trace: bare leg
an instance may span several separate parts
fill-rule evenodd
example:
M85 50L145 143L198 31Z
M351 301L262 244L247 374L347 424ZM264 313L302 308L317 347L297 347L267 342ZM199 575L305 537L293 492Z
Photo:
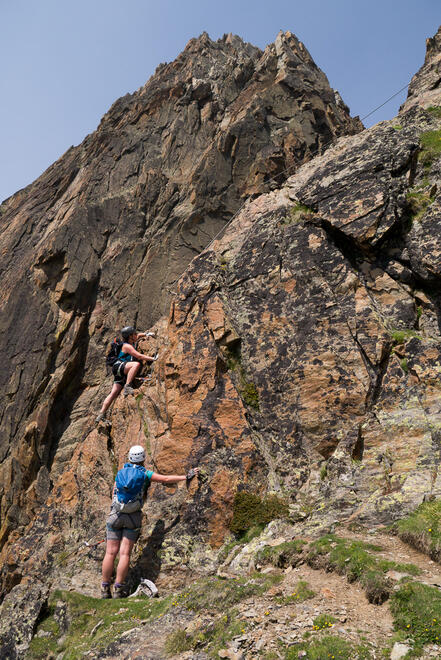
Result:
M134 545L136 542L125 537L123 537L121 542L120 551L120 555L117 569L116 580L117 583L122 584L124 583L128 572L131 553Z
M102 565L102 582L111 582L114 566L114 562L120 548L121 541L117 540L107 539L106 552Z
M117 398L120 393L122 389L122 385L118 384L119 383L114 383L112 389L110 393L106 398L103 403L100 413L103 414L107 411L113 401Z
M124 371L127 377L127 381L126 384L128 385L132 382L136 375L140 367L140 363L138 362L130 362L125 366Z

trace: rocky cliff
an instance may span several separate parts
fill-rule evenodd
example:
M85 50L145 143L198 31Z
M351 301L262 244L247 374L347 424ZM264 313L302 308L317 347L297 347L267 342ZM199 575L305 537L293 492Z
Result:
M1 324L2 352L9 357L1 376L0 466L1 546L13 529L28 524L46 499L56 479L91 424L87 414L92 406L98 408L108 386L104 379L103 354L118 328L130 322L146 328L166 312L174 280L236 212L243 200L282 183L294 169L338 135L355 132L362 128L330 87L324 74L316 67L305 47L290 33L281 34L264 52L230 35L215 43L206 34L190 41L183 53L172 63L162 65L142 89L117 101L103 118L97 130L59 160L33 184L1 204Z
M294 36L282 33L263 54L233 37L214 44L204 36L193 42L173 64L162 67L144 89L113 107L94 136L51 168L34 186L7 201L3 215L12 226L3 236L5 259L15 259L4 277L24 282L17 297L11 285L4 292L3 336L10 338L13 370L2 424L7 433L2 466L3 563L2 580L6 608L28 601L32 582L34 622L18 639L25 649L50 585L94 594L100 554L76 557L81 541L95 535L101 526L114 471L133 442L145 444L155 470L174 473L197 462L203 476L188 489L151 488L147 522L131 574L133 585L142 574L171 589L192 576L213 572L226 557L217 550L238 526L237 492L250 493L273 507L273 515L287 519L284 535L313 535L347 523L372 526L400 519L424 500L441 496L440 453L440 234L441 98L436 78L440 60L440 31L429 43L425 65L412 82L409 99L397 118L361 132ZM140 323L155 321L156 336L144 349L160 351L160 360L134 397L116 401L110 430L92 427L89 410L109 386L99 386L104 337L129 314ZM248 200L220 237L193 260L177 283L166 315L162 315L160 293L178 273L178 261L166 260L180 241L186 246L179 258L179 268L206 245L246 196ZM159 168L171 168L176 187L149 202L148 167L151 157ZM185 129L167 143L170 130L158 131L162 121L190 122L190 107L198 110L197 129ZM142 129L148 134L149 156L134 169L130 167ZM92 151L108 176L90 164L63 179L71 164ZM320 144L339 132L348 134L301 166ZM286 166L298 168L286 182L273 182ZM154 143L174 145L170 155L155 153ZM121 147L114 167L109 164L115 139ZM235 91L220 111L217 106L232 84ZM6 648L17 648L17 640L5 633ZM226 571L240 565L241 558L227 560ZM118 179L122 188L113 194L111 183ZM146 275L153 291L145 296ZM100 201L86 202L94 190ZM161 211L176 192L176 202ZM210 129L203 126L206 107Z

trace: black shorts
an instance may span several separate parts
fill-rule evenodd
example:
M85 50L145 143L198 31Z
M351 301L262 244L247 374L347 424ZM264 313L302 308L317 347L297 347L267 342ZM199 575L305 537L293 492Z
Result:
M124 373L124 369L127 362L119 361L113 365L112 370L114 378L114 383L124 386L126 384L127 378L126 374Z

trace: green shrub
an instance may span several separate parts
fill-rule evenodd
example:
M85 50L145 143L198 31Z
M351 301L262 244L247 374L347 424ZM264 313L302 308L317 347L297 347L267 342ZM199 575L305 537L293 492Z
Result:
M259 397L255 384L248 382L243 384L239 391L239 392L243 399L246 404L252 407L257 410L259 410Z
M239 536L243 534L252 527L258 525L264 525L277 518L282 518L288 516L288 507L286 503L273 494L261 499L258 495L244 491L236 492L233 504L233 516L230 524L230 528L232 532Z
M194 636L187 634L183 629L179 629L172 633L166 638L165 645L165 649L168 655L177 655L182 653L193 649L194 640Z
M408 340L415 337L415 338L422 339L418 332L412 329L405 329L401 330L392 330L390 333L391 338L395 346L403 343Z
M432 164L441 154L441 130L434 130L422 133L420 137L421 150L418 158L426 170L430 168Z

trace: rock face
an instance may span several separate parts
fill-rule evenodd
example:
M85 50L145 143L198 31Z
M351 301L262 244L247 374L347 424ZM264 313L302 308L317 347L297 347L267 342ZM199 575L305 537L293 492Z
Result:
M435 106L439 105L439 91L441 83L441 27L432 38L428 38L426 42L426 55L424 64L417 74L412 78L408 91L408 98L400 110L405 111L417 105L428 108L431 104Z
M103 355L116 330L129 322L145 328L167 312L171 284L232 216L244 199L263 192L283 182L290 172L338 135L360 131L361 123L353 119L303 45L291 33L282 33L264 52L231 35L213 43L206 34L190 41L183 53L173 62L162 66L142 89L117 101L103 119L97 131L69 151L33 184L1 205L1 322L2 352L9 357L1 376L0 500L1 504L0 547L16 527L28 524L39 507L45 503L56 478L82 437L90 431L89 409L98 407L109 384L104 382Z
M117 103L89 144L93 144L109 122L148 121L139 108L147 88L159 104L157 82L193 65L191 90L200 89L199 79L217 80L215 66L205 78L197 72L195 49L211 62L241 48L255 64L240 93L229 104L230 128L222 128L223 117L213 118L213 130L228 133L268 94L264 103L268 128L252 140L250 161L242 156L237 179L228 186L229 215L237 208L241 195L251 196L223 234L193 260L177 284L168 313L158 320L142 292L142 276L152 267L149 223L135 229L130 249L122 230L125 210L109 231L107 218L88 212L52 229L23 231L15 249L35 240L33 260L26 286L39 303L38 314L27 299L28 311L47 332L49 352L36 348L25 368L46 374L39 387L32 389L17 367L10 389L10 405L19 405L14 415L15 443L5 449L2 476L5 545L2 554L2 593L7 593L27 575L45 576L59 586L94 593L93 573L101 556L91 554L88 561L65 555L101 530L114 469L123 462L130 444L145 444L151 465L158 472L179 473L197 462L202 468L201 479L187 488L151 487L147 521L131 575L133 582L142 575L171 587L187 574L215 570L218 549L227 537L237 490L277 494L289 507L293 533L309 533L352 521L372 526L399 518L428 497L441 497L440 446L441 381L440 276L441 193L438 189L441 164L441 94L403 109L398 118L356 134L356 123L341 118L338 130L353 133L300 167L284 184L270 190L264 174L280 174L275 143L287 164L297 124L280 110L275 125L266 105L279 100L301 78L307 90L322 77L297 39L286 33L262 54L232 37L213 45L206 37L190 43L181 58L158 73L124 113ZM144 351L160 350L160 359L135 396L115 401L111 431L91 425L89 408L109 386L99 387L102 336L132 305L143 323L155 319L157 338L145 341ZM220 192L191 196L188 176L179 191L190 195L178 204L182 218L189 217L191 204L225 204ZM413 94L425 95L426 71L439 60L439 39L433 38L424 67L414 80ZM203 151L206 182L219 165L209 155L224 153L211 136ZM158 229L161 242L184 234L175 211ZM320 138L305 131L299 162ZM25 361L20 332L13 352L19 366ZM33 392L32 403L16 403L18 388ZM122 290L112 287L114 273L128 273ZM91 234L87 243L71 230L78 225ZM248 135L257 135L258 122L247 118ZM207 206L200 216L228 218ZM138 198L132 187L118 209ZM171 269L154 273L165 284ZM102 186L89 172L88 185ZM104 244L94 243L94 226ZM83 269L70 267L74 257Z

